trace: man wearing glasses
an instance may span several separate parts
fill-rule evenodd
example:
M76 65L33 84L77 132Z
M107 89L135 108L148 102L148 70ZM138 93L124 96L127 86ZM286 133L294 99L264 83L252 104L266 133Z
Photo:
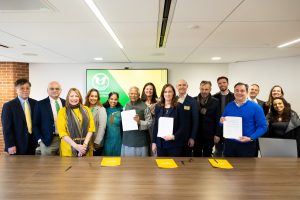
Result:
M61 87L59 83L55 81L49 83L47 90L49 96L42 100L37 102L33 119L33 131L37 140L39 145L40 145L41 155L58 155L59 153L60 140L57 129L57 116L59 109L65 106L65 100L59 97L61 93Z

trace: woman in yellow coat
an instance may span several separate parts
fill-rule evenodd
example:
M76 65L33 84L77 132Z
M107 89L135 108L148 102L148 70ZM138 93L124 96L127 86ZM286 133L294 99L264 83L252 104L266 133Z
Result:
M88 107L82 105L82 97L78 89L72 87L67 94L66 103L65 107L61 108L58 114L57 124L59 135L61 139L60 150L60 156L93 156L93 147L90 142L93 132L95 132L95 127L92 113Z

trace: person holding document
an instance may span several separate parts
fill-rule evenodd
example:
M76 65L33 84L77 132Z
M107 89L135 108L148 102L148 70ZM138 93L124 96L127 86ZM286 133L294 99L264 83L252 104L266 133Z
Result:
M262 108L257 104L247 99L248 85L244 83L238 82L234 87L234 92L235 100L229 103L225 108L224 112L221 118L219 123L226 124L226 117L230 117L228 125L233 125L230 127L224 127L224 129L232 131L234 128L238 129L241 125L241 136L236 138L229 138L224 136L225 138L224 157L254 157L256 150L256 143L255 141L267 131L267 123ZM241 123L237 123L239 118L241 118ZM234 133L231 134L235 137Z
M155 106L155 121L153 131L153 137L152 150L154 154L157 152L157 155L163 157L178 157L182 155L183 149L187 140L189 136L187 132L184 131L184 126L183 121L184 114L183 105L177 102L176 93L174 88L171 84L167 84L162 88L161 97L160 96L161 101Z
M124 121L122 116L123 130L123 136L122 143L121 156L140 156L144 157L148 156L148 136L147 138L148 130L152 123L152 118L151 114L150 109L140 98L140 93L137 87L134 86L129 89L129 94L130 102L127 103L124 108L124 111L134 111L136 114L132 117L136 124L136 128L128 130L128 129L124 130L124 127L127 127L128 123L132 123L128 121ZM131 128L132 124L129 124Z

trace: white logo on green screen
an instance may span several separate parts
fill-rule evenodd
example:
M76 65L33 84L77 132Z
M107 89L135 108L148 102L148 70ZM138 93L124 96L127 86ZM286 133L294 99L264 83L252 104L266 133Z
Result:
M92 86L100 91L104 91L105 90L109 87L109 79L107 75L102 73L99 73L95 74L92 78Z

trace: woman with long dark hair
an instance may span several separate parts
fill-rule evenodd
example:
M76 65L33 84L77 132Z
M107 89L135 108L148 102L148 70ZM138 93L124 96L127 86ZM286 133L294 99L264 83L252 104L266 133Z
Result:
M90 89L87 94L85 98L85 103L84 105L90 108L92 112L94 120L96 130L94 134L93 133L92 141L94 148L93 156L100 156L102 155L103 145L103 138L105 133L107 118L106 110L105 109L100 102L100 94L98 90L96 89Z
M122 138L122 132L121 115L122 107L118 100L119 100L119 94L116 92L110 92L108 96L108 100L107 101L103 106L105 107L107 115L106 132L104 138L104 144L103 155L106 156L120 156L121 152Z
M300 121L299 117L296 112L291 109L290 105L284 98L280 97L275 97L272 102L272 106L269 115L268 113L267 118L269 125L269 131L265 135L264 137L276 138L289 139L293 139L297 140L298 153L298 157L300 157Z
M171 84L167 84L163 86L160 98L160 102L155 106L155 121L153 131L153 138L152 149L153 153L157 153L158 156L162 156L164 157L168 156L173 157L177 157L182 156L183 148L187 140L188 136L185 132L183 126L183 105L177 102L176 93L174 88ZM157 136L158 132L159 120L162 116L163 117L173 118L173 134L162 137Z
M281 86L277 85L275 85L271 88L268 99L263 105L264 114L267 115L269 113L272 106L273 99L277 97L284 97L284 92Z
M158 100L158 98L155 85L151 82L149 82L145 84L142 91L141 100L149 107L152 117L152 124L150 128L149 129L149 134L147 135L149 147L149 156L153 155L152 154L151 148L152 140L152 135L155 118L154 113L155 115L154 110L155 106Z

